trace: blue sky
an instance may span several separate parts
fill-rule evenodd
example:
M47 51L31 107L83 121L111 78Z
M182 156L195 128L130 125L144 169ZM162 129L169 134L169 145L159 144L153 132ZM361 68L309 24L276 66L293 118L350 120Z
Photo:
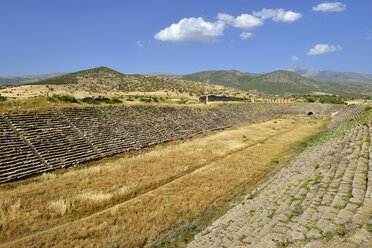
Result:
M203 70L232 69L257 73L266 72L298 66L314 69L341 71L351 71L372 74L372 0L321 1L299 0L233 0L227 1L205 0L189 0L185 1L163 0L123 1L115 0L23 0L0 0L0 76L48 73L60 71L69 72L101 66L106 66L124 73L171 72L181 74L191 73Z

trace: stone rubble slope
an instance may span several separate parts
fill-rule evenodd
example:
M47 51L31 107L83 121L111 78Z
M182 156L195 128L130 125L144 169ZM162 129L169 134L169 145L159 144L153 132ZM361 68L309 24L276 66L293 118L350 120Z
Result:
M188 245L189 248L212 247L263 247L267 248L274 247L343 247L372 247L372 158L372 149L370 139L372 135L372 126L370 122L363 125L359 124L352 128L344 135L305 151L294 159L289 166L284 168L265 183L256 189L240 203L202 232Z

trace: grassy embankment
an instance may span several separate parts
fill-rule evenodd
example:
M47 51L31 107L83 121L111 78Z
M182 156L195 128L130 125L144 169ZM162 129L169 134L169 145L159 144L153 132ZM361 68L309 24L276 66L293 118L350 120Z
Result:
M125 101L126 96L120 98L116 97L110 99L116 98L121 102L115 102L111 101L107 103L98 103L94 104L90 103L86 103L70 95L63 95L76 100L78 102L70 101L64 101L51 97L40 96L23 99L0 101L0 113L11 113L15 114L36 113L42 113L46 112L51 109L54 109L68 107L88 107L97 106L122 105L130 106L135 105L143 105L166 106L170 105L177 106L188 105L190 104L196 106L196 100L173 98L168 97L166 98L160 98L149 96L127 96L134 101ZM216 105L221 103L216 103L207 105ZM198 105L197 106L202 107L205 105Z

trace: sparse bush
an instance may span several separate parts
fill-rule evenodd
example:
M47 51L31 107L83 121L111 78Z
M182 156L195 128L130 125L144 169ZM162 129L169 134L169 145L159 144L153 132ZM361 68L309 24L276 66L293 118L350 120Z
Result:
M315 102L315 99L311 97L306 97L305 100L307 102L311 102L309 103Z
M49 96L47 96L47 101L51 102L55 102L58 100L56 98Z
M188 103L188 100L186 99L181 99L176 103L180 104L184 104Z
M6 101L8 99L4 96L1 96L0 94L0 103L2 101Z
M140 100L140 101L148 103L149 103L153 100L150 98L145 98L141 97Z
M115 96L113 98L112 96L110 103L114 103L112 104L118 103L122 103L122 100L119 99L119 97Z
M78 103L78 101L74 96L70 95L59 95L53 94L53 96L52 97L48 96L47 99L49 101L54 102L59 101L63 102Z

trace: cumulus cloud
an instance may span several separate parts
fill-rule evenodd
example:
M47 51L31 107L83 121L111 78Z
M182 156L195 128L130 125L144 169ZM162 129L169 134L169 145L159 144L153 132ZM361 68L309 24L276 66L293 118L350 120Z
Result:
M136 43L139 48L140 46L140 48L144 47L144 45L141 41L137 41Z
M225 13L219 13L215 22L209 22L200 17L183 18L178 23L174 23L154 35L154 39L179 43L198 42L208 43L217 41L217 38L224 35L224 29L229 26L230 26L242 29L246 31L251 30L264 24L264 20L269 18L276 22L280 21L290 23L295 21L302 17L302 14L291 11L286 11L283 9L263 9L258 12L253 12L253 15L249 14L242 14L235 17ZM242 32L240 36L243 39L247 39L253 35L251 32Z
M202 17L197 18L191 17L193 18L182 18L179 22L168 27L155 34L154 38L158 40L165 41L177 42L182 43L186 43L196 41L206 43L217 41L217 37L222 36L225 28L225 23L221 21L214 22L210 22L204 21Z
M255 11L253 11L253 15L260 17L264 20L267 19L271 19L276 22L284 22L291 23L295 21L296 21L302 17L302 14L291 11L286 11L283 9L282 8L278 9L269 9L263 8L262 10L257 12Z
M217 18L221 21L226 22L224 23L230 24L234 23L235 17L234 17L231 15L224 13L218 13Z
M240 35L241 39L244 40L249 38L253 36L253 33L249 32L242 32Z
M294 61L298 61L301 59L299 57L295 56L291 56L291 60Z
M346 10L346 5L336 1L337 2L326 2L319 4L311 9L315 10L313 11L331 12L340 12Z
M314 48L312 48L308 51L307 55L311 56L314 55L321 55L321 54L334 52L342 50L342 47L339 45L334 46L336 45L320 44L316 44Z
M217 18L221 21L226 23L234 27L241 28L247 30L263 25L264 23L261 19L249 14L243 14L239 16L235 17L232 16L224 13L219 13Z

